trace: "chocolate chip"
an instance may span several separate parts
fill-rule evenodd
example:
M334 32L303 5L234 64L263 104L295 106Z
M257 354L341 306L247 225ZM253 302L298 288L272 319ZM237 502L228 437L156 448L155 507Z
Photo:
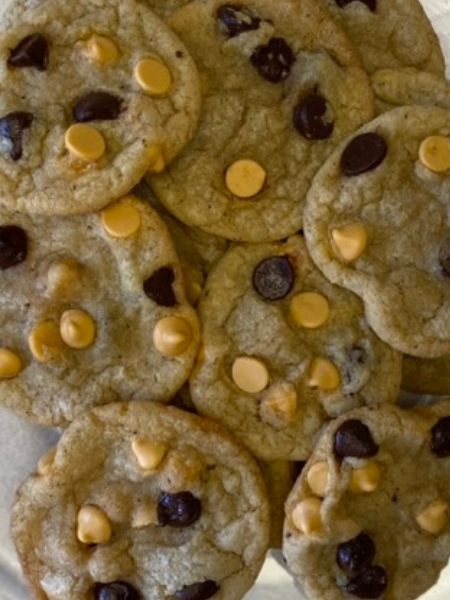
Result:
M444 417L438 421L431 431L432 438L431 443L431 449L434 454L441 458L450 457L450 417Z
M336 4L340 7L343 8L349 4L355 1L359 1L364 4L373 12L375 12L377 7L377 0L335 0Z
M163 267L158 270L145 281L143 285L146 295L157 303L158 305L166 307L173 307L178 303L172 286L175 280L175 275L173 269L169 267Z
M439 254L439 262L442 274L445 278L450 278L450 236L444 240L444 241L440 249Z
M365 599L376 599L383 595L386 590L388 583L386 571L383 567L377 566L371 566L352 579L347 585L345 589L347 593Z
M364 458L371 457L377 454L379 449L378 445L373 440L370 430L365 424L355 419L351 419L344 422L338 429L335 434L334 443L334 451L335 455L342 458L349 457L355 457Z
M23 133L26 129L30 128L33 120L33 115L26 112L16 111L8 114L1 118L0 119L0 138L7 142L9 155L15 161L19 160L23 154Z
M26 37L11 51L10 56L7 62L8 66L13 68L34 67L40 71L46 71L48 66L48 43L45 37L38 33Z
M373 541L367 534L362 533L355 538L338 546L336 558L339 567L343 570L350 576L355 576L370 566L375 556L376 549Z
M293 268L286 256L272 256L259 263L254 270L253 275L253 287L258 294L265 299L274 301L282 299L290 293L293 287L295 275Z
M141 600L141 595L131 584L121 581L112 582L104 584L100 583L95 583L93 590L95 600Z
M112 120L117 119L120 113L122 104L122 100L119 98L106 92L99 91L95 92L91 92L85 95L78 100L73 110L73 116L76 122L87 122L95 120Z
M310 140L321 140L329 138L333 132L334 126L333 122L326 118L327 108L327 104L325 98L316 93L311 93L303 99L294 109L294 113L293 117L294 125L298 132L306 138Z
M215 595L219 589L219 587L213 580L207 580L202 582L196 583L186 586L184 586L182 590L175 592L174 597L180 600L207 600Z
M253 16L248 10L243 7L235 5L222 5L217 12L217 17L220 23L221 32L229 38L235 37L245 32L258 29L260 25L261 19Z
M283 38L271 38L267 44L257 47L250 59L254 67L263 78L273 83L278 83L284 81L290 74L291 68L295 61L295 57L290 47Z
M387 154L387 145L384 139L379 135L372 132L368 132L357 136L348 144L343 153L341 159L341 169L344 175L349 176L355 176L372 170L379 166L384 160Z
M164 526L168 525L174 527L187 527L193 524L200 518L202 511L202 506L200 500L198 499L189 492L181 492L176 494L164 493L161 494L158 505L158 518L160 525Z
M28 240L26 232L20 227L14 225L0 226L0 269L5 270L15 266L25 261L28 251Z

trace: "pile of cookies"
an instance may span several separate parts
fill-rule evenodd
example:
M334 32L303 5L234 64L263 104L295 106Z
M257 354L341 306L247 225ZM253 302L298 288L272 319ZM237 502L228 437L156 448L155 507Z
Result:
M46 600L239 600L253 586L269 549L281 548L287 568L310 600L414 600L434 584L450 556L450 397L450 295L450 92L439 42L417 0L35 0L4 0L0 14L0 403L35 423L62 429L61 439L19 491L12 512L12 536L34 598ZM402 408L401 390L436 396L428 406L417 396L414 408Z

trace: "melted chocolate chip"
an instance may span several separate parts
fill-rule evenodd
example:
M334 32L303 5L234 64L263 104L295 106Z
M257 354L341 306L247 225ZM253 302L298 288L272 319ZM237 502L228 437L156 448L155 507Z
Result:
M274 256L266 259L259 263L254 270L253 275L253 287L258 294L265 299L274 301L282 299L288 295L293 288L295 275L293 268L286 256Z
M386 590L388 583L386 571L383 567L377 566L371 566L352 579L345 588L346 592L359 598L366 599L375 599L381 597Z
M207 580L202 582L196 583L183 587L183 589L179 591L175 592L174 597L179 600L207 600L215 595L219 589L219 587L213 580Z
M96 92L91 92L85 95L78 100L73 110L73 116L76 122L87 122L95 120L113 120L118 118L121 110L122 100L119 98L106 92L98 91Z
M371 457L377 454L379 449L378 445L373 440L370 430L365 424L355 419L351 419L344 422L338 429L335 434L334 443L334 451L335 455L341 458L350 457L355 457L364 458Z
M334 124L326 118L327 106L326 99L317 93L312 93L307 96L295 107L293 117L294 125L298 132L306 138L310 140L322 140L330 137L334 128Z
M263 78L273 83L279 83L287 79L290 73L292 66L295 61L295 57L290 47L283 38L271 38L267 44L257 47L250 59L254 67Z
M349 4L355 1L358 1L364 4L373 12L375 12L377 7L377 0L335 0L336 4L340 7L343 8Z
M366 534L362 533L355 538L338 546L336 558L339 567L352 577L360 573L370 566L375 556L376 549L373 540Z
M160 525L164 526L181 527L187 527L195 523L201 517L202 509L201 502L189 492L181 492L176 494L164 493L161 494L158 505L158 518Z
M143 285L146 295L157 303L158 305L166 307L173 307L178 303L172 286L175 280L175 275L173 269L169 267L163 267L158 270L145 281Z
M340 163L343 174L347 176L356 176L372 170L379 166L384 160L387 154L388 149L385 140L379 135L372 132L361 134L352 139L343 152Z
M450 237L444 240L439 252L439 262L442 274L445 278L450 278Z
M121 581L112 582L104 584L98 583L94 585L93 591L95 600L141 600L141 595L131 584Z
M40 71L46 71L48 66L48 43L45 37L40 34L34 34L23 38L16 47L11 51L10 56L7 62L8 66L13 68L34 67Z
M20 227L14 225L0 226L0 269L5 270L15 266L25 261L28 251L28 240L26 232Z
M0 138L8 143L8 151L11 158L15 161L19 160L23 154L23 133L26 129L30 128L33 120L33 115L26 112L16 111L18 112L11 112L0 119Z
M450 417L444 417L438 421L431 431L431 449L434 454L441 458L450 457Z
M235 5L222 5L217 12L217 17L220 23L221 32L229 38L235 37L245 32L258 29L260 25L261 19L253 16L248 10L243 7Z

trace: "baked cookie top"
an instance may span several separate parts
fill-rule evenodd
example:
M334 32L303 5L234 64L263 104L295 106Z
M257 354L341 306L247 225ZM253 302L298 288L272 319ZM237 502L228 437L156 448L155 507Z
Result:
M61 214L83 213L101 208L129 191L149 168L158 171L175 157L193 135L200 110L199 81L195 65L184 46L165 24L142 3L134 0L68 1L45 0L28 6L19 1L11 4L2 16L0 24L0 196L3 207L30 213Z
M402 410L392 406L362 409L350 413L331 423L320 440L287 501L283 549L290 570L299 581L310 600L350 600L354 598L372 598L412 600L420 596L436 582L450 555L450 524L449 519L450 493L448 483L450 475L450 401L417 412Z
M326 6L341 25L359 51L365 68L370 74L382 68L397 68L410 66L444 76L445 70L444 58L438 38L419 0L325 0Z
M301 236L295 236L285 243L237 246L228 251L209 276L199 307L203 337L197 365L190 379L192 397L198 411L225 425L238 436L257 457L263 460L301 460L309 456L316 434L328 419L358 406L394 402L398 396L401 374L401 356L383 343L374 335L365 319L362 302L356 296L329 283L312 264Z
M305 213L305 235L312 258L328 279L360 295L364 301L368 321L377 334L387 343L401 351L415 356L436 357L450 352L450 111L428 107L405 107L386 113L367 125L342 144L320 170L309 193Z
M196 356L199 340L198 320L195 313L186 300L180 264L167 230L155 211L135 197L128 196L99 213L75 217L40 217L0 211L0 298L0 320L2 324L0 347L0 402L22 415L44 424L64 426L77 415L93 406L116 400L145 399L168 402L188 377Z
M193 1L170 17L169 23L180 36L199 66L204 103L199 130L183 155L161 175L149 177L149 181L159 199L173 214L186 223L232 240L258 242L281 239L297 232L301 227L304 198L313 177L326 157L341 139L373 116L373 97L368 80L350 43L328 14L313 0L282 0L275 3L271 0L243 0L236 5L219 0Z
M258 467L246 450L215 424L176 409L155 404L134 402L127 404L112 404L92 410L74 421L65 432L55 450L40 462L37 474L29 478L19 491L12 515L12 533L24 571L36 598L52 600L109 600L121 598L132 600L206 600L214 596L226 600L241 598L254 582L264 559L269 537L269 512L265 489Z
M405 356L403 362L402 388L408 391L420 394L445 395L450 395L450 353L441 357L433 359L422 359L409 356Z

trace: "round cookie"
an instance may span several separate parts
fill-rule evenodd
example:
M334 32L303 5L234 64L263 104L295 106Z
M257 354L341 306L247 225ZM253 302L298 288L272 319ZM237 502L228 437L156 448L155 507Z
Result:
M196 314L186 300L180 264L166 228L153 209L136 198L128 196L99 213L75 217L40 217L0 211L0 268L2 272L0 283L2 334L0 344L0 385L1 403L20 414L43 424L64 426L77 415L93 406L116 400L150 400L168 402L188 378L196 356L200 336Z
M333 16L343 28L360 53L365 69L371 74L379 69L390 68L412 67L444 76L445 70L444 58L438 38L419 0L325 0L325 4Z
M350 413L333 422L321 438L287 501L283 549L289 568L311 600L350 600L354 598L381 598L385 600L412 600L420 596L436 582L450 555L449 489L450 465L450 402L446 401L419 412L407 411L391 406L361 409Z
M409 356L405 356L403 362L402 388L408 391L420 394L445 395L450 394L450 355L446 355L435 359L421 359Z
M182 156L161 174L149 177L149 182L162 203L181 221L216 235L239 241L258 242L281 239L297 232L301 228L304 198L313 177L324 160L341 139L373 116L373 97L367 77L360 67L358 58L345 36L320 6L312 0L283 0L282 4L267 0L242 0L238 6L226 4L223 0L194 1L171 16L169 23L180 36L195 59L200 70L204 104L198 132Z
M45 0L29 7L18 1L10 5L1 18L0 71L0 193L2 205L10 209L39 214L76 214L99 209L126 193L137 184L147 170L159 171L179 153L195 132L200 110L200 89L196 67L184 46L162 21L140 2L133 0L103 0L100 5L89 0L66 1Z
M448 209L450 190L450 111L427 107L405 107L384 114L360 130L340 146L319 172L309 193L305 213L305 235L312 258L328 279L360 295L364 301L368 321L379 337L398 350L411 355L434 358L450 352L450 213Z
M203 338L197 364L190 380L192 398L198 411L223 424L236 434L258 458L265 461L278 460L302 460L309 455L316 435L327 420L356 407L395 401L399 391L401 375L401 356L384 344L374 335L365 319L362 302L356 296L329 283L313 265L301 236L294 236L284 243L233 247L219 262L209 276L199 307Z
M113 404L92 410L74 421L64 433L55 451L40 461L37 474L29 478L19 491L12 513L12 533L24 572L36 598L52 600L108 600L119 598L134 600L164 600L170 597L179 600L206 600L213 597L233 600L241 598L254 582L264 560L269 538L269 511L265 488L258 467L249 454L224 431L211 422L175 409L151 403Z

